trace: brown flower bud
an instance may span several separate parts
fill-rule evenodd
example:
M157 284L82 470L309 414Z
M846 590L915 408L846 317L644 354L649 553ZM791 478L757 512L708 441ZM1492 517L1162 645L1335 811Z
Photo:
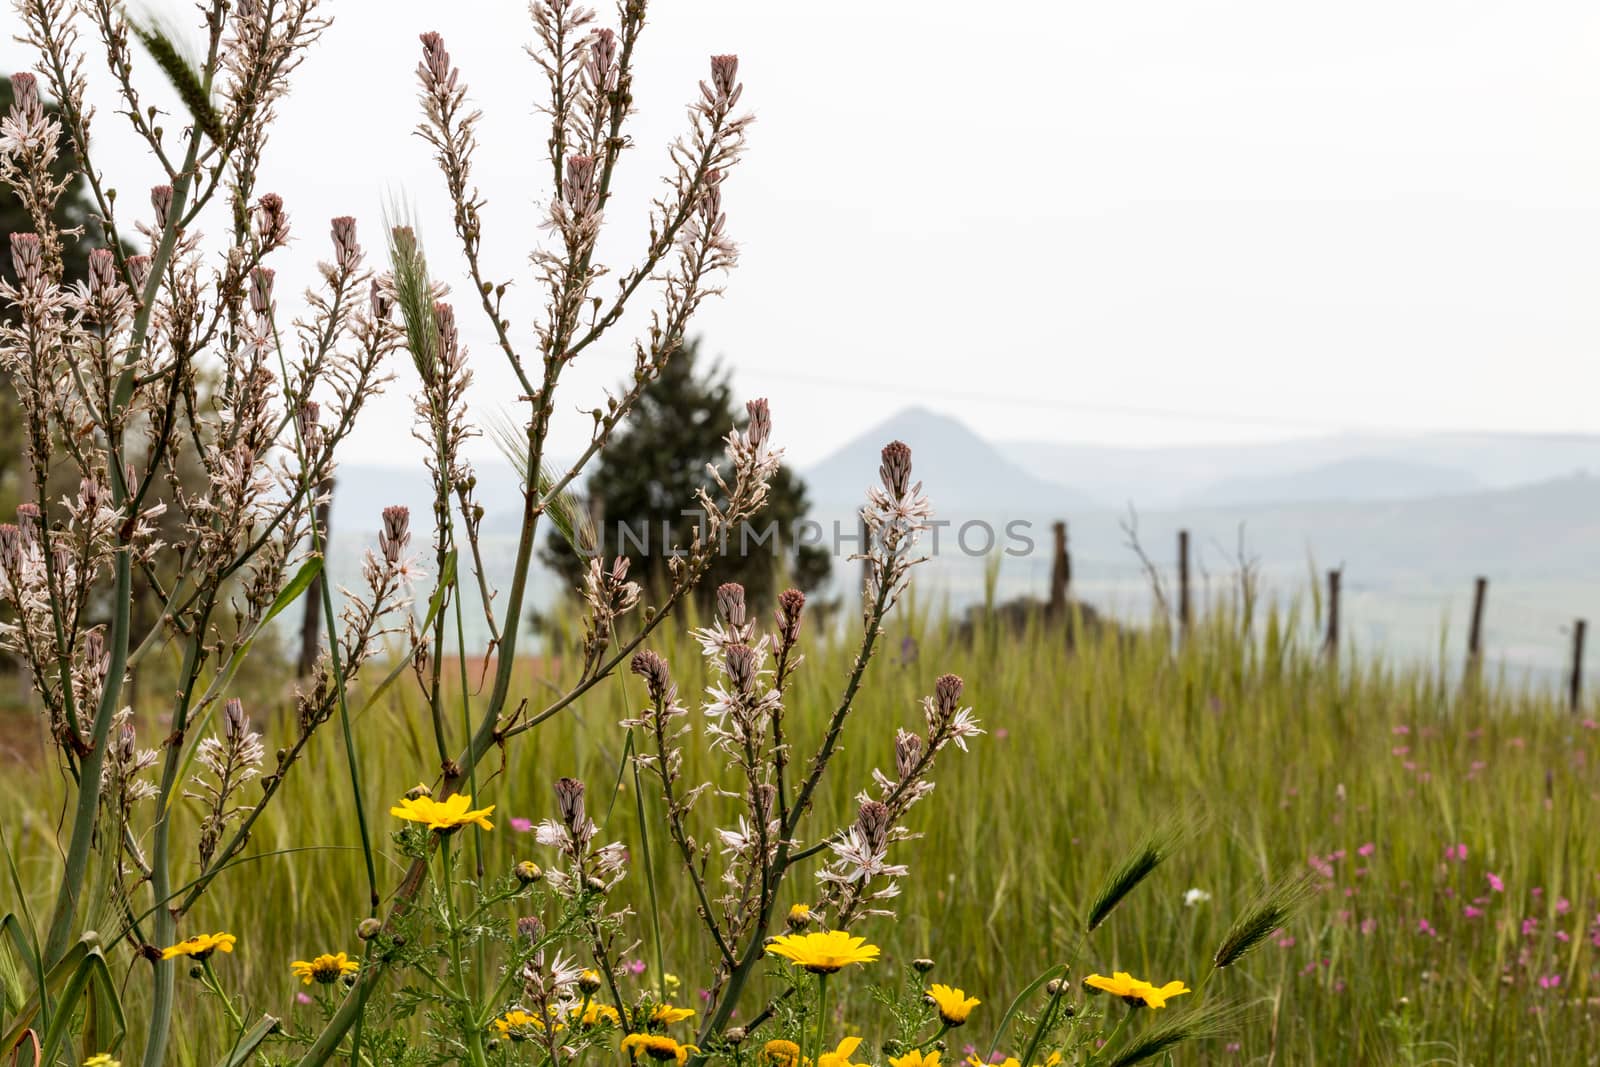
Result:
M155 214L155 229L160 230L165 229L174 199L174 190L172 186L163 184L152 187L150 195Z
M129 273L136 288L142 291L150 276L152 264L150 256L141 254L129 257L128 262Z
M384 928L381 921L373 916L364 919L358 924L357 937L363 941L369 941L378 935Z
M926 974L932 971L935 966L935 961L929 958L915 958L911 964L912 968L919 974Z
M275 271L266 267L257 267L251 270L249 297L252 311L259 316L268 316L272 309L272 293Z
M231 741L237 742L248 730L250 721L243 707L241 699L231 698L226 701L224 708L224 729L226 737Z
M21 286L25 288L33 287L41 280L43 273L42 243L38 235L29 233L12 233L9 241L13 266Z
M899 780L904 781L913 773L920 759L923 746L922 738L918 735L903 730L898 732L895 745L896 768Z
M331 225L331 231L337 265L342 269L348 271L356 269L362 259L362 250L357 240L356 219L348 215L333 218Z
M267 193L258 202L255 216L256 234L264 252L286 244L289 236L289 222L282 197L274 193Z
M741 644L735 644L728 647L725 652L725 666L730 679L741 694L749 695L753 688L756 676L756 657L754 651L748 646Z
M23 543L21 531L16 524L0 524L0 570L3 570L10 580L17 580L21 566L23 553Z
M671 677L668 665L664 658L652 650L646 649L635 654L630 663L631 672L643 678L652 701L660 701L666 699L671 685Z
M718 614L729 627L742 628L746 622L746 603L744 587L740 583L728 582L719 586L716 591L716 609Z
M770 437L772 427L770 406L766 398L758 398L747 402L748 423L746 430L747 440L752 448L760 449ZM716 190L718 184L714 181L710 187L710 191Z
M713 55L710 59L712 85L719 101L731 103L736 86L738 67L738 56L731 54Z
M97 300L105 299L114 292L117 285L114 255L110 249L99 248L91 251L88 257L88 283L91 296Z
M869 849L875 854L882 853L887 847L891 818L891 811L884 803L877 801L866 801L859 806L856 829Z
M430 82L434 85L449 88L453 87L454 80L450 65L450 57L442 37L439 33L431 31L420 35L424 57L423 61L419 66L419 74L425 82Z
M576 828L587 819L584 800L584 782L570 777L562 777L557 780L554 786L557 798L559 812L564 823L570 828Z
M403 552L409 541L409 510L406 506L393 505L385 508L382 514L383 526L379 534L379 545L386 561L392 565L399 563Z
M964 686L962 678L954 674L947 673L937 680L935 690L935 705L941 719L948 719L956 714L959 709L960 701Z
M893 498L899 499L905 496L909 488L912 468L911 448L898 439L883 447L881 454L880 477L885 488Z
M518 882L523 885L529 885L539 882L543 877L543 872L539 865L530 860L525 860L518 863L514 868L513 873Z
M36 77L32 73L19 72L12 75L11 82L13 97L11 115L22 127L28 127L43 121L45 114L41 97L38 89Z

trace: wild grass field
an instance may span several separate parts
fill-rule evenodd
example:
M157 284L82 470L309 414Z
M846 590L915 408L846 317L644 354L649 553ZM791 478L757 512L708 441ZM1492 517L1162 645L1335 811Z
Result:
M1316 887L1304 911L1244 964L1218 976L1212 990L1246 1009L1233 1033L1183 1048L1174 1062L1261 1064L1576 1064L1600 1058L1600 837L1593 832L1597 723L1549 698L1489 679L1475 686L1423 666L1398 667L1367 659L1332 665L1292 620L1274 619L1250 640L1226 611L1210 617L1176 652L1161 632L1086 633L1069 649L1060 630L1035 622L1022 634L996 627L964 639L936 613L912 608L891 620L821 806L829 824L844 821L875 767L893 767L893 730L916 723L920 696L943 671L960 673L985 733L947 761L937 789L910 819L920 837L899 853L912 869L894 919L868 919L854 929L885 950L882 963L848 976L835 1007L839 1032L858 1032L875 1047L869 985L896 983L913 957L931 957L941 976L984 1001L965 1028L946 1037L952 1054L983 1049L1006 1003L1049 964L1068 963L1075 977L1114 969L1197 981L1231 918L1270 878L1305 871ZM646 699L631 675L585 698L480 768L476 800L496 804L497 827L474 842L491 876L524 859L551 860L524 827L553 813L556 776L582 777L603 836L626 841L636 871L618 888L637 913L628 980L693 1006L704 983L705 936L648 790L641 819L618 724ZM193 929L230 929L240 943L216 968L249 1008L310 1026L315 1008L297 1002L290 961L341 948L355 952L367 892L340 743L326 730L253 837L250 860L224 873L194 916ZM365 805L383 848L381 884L393 884L404 864L388 838L399 824L385 814L391 801L430 772L428 716L397 688L372 702L355 697ZM64 791L56 773L37 761L7 767L0 815L26 884L48 888ZM1083 936L1083 910L1106 875L1146 834L1179 821L1189 838L1096 933ZM815 743L849 662L850 642L815 637L790 695L797 745ZM182 1063L214 1062L215 1039L182 1020L209 1018L197 983L181 979L175 1054ZM671 662L686 696L707 683L697 645L679 630L652 645ZM518 669L515 691L534 698L563 675L559 664L530 661ZM663 916L664 977L649 937L646 848ZM698 721L687 744L685 776L694 782L711 755ZM273 722L266 693L253 701L269 751L286 724ZM738 802L709 797L706 811L734 817Z

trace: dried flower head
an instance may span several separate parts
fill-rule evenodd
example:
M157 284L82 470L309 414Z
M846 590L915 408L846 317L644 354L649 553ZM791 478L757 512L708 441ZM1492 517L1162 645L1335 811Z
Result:
M716 611L727 626L737 629L743 628L746 622L746 603L744 586L738 583L731 582L720 585L716 591Z
M272 310L272 294L275 271L266 267L255 267L250 274L250 283L249 296L251 308L255 314L264 318L270 315Z
M382 511L382 528L379 533L379 545L385 559L391 565L399 564L410 539L409 528L410 515L408 507L393 504Z

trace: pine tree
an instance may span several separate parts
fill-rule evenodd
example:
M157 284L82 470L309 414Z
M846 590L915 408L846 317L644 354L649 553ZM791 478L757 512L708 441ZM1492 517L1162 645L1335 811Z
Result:
M619 553L629 555L632 577L645 583L662 581L669 548L688 544L695 519L680 512L692 506L694 489L710 485L705 466L724 459L724 439L737 423L727 370L715 361L701 368L698 341L690 341L670 359L658 378L647 387L636 408L599 459L585 489L604 536L602 552L608 558ZM708 597L721 582L742 582L753 604L772 603L774 581L782 569L787 582L809 592L827 579L829 564L826 552L816 545L796 546L792 534L809 507L803 481L786 465L775 475L758 533L765 536L767 523L776 524L777 538L757 545L753 537L744 553L735 536L697 588ZM552 533L541 553L542 560L574 586L587 564L559 534ZM622 524L645 540L645 550L617 535Z

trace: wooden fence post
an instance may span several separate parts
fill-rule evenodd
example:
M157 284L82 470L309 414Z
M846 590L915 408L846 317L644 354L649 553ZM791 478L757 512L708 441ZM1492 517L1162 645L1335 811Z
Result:
M1181 528L1178 532L1178 594L1179 598L1178 609L1180 636L1186 639L1190 632L1192 621L1192 610L1190 576L1190 544L1189 531Z
M1468 671L1475 675L1480 668L1482 659L1482 627L1487 593L1488 579L1482 575L1475 579L1473 600L1468 638Z
M305 602L301 633L301 644L298 666L300 678L309 677L315 669L320 651L320 632L323 619L322 584L326 578L329 555L329 546L331 498L334 487L334 479L330 477L319 484L318 491L322 499L316 507L314 519L322 547L323 567L308 586L304 595Z
M1582 699L1583 662L1587 623L1585 619L1580 618L1575 620L1573 632L1572 663L1568 694L1570 711L1575 715L1580 710Z
M1327 607L1324 649L1325 655L1333 662L1337 663L1340 635L1340 603L1342 580L1342 569L1337 568L1327 571Z
M1064 615L1067 604L1071 579L1071 564L1068 549L1067 524L1063 521L1058 521L1053 524L1054 543L1049 598L1049 614L1058 618Z

